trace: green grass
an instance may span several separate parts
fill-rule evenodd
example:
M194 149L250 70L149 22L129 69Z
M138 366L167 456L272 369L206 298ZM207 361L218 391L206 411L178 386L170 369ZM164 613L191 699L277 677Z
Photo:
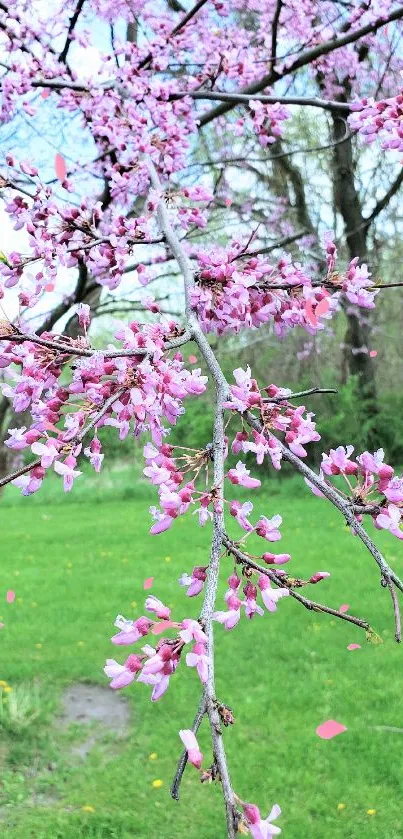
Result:
M135 617L143 612L143 579L155 576L153 592L171 605L176 619L198 614L199 598L188 601L176 580L183 571L205 562L210 533L199 528L191 515L177 522L170 532L154 538L148 536L150 494L144 483L129 487L129 472L100 478L90 498L87 483L63 505L60 485L50 481L42 496L17 501L13 490L6 494L0 507L2 544L0 674L21 697L12 720L4 709L0 721L0 831L8 839L155 839L225 839L220 788L200 784L193 766L186 771L179 804L169 798L169 786L180 747L178 729L190 726L201 690L195 672L181 665L166 696L153 706L149 700L150 688L141 684L125 689L133 713L130 736L121 742L106 734L82 762L71 755L71 744L89 735L76 727L66 731L54 724L64 686L79 680L105 684L102 667L108 655L123 660L124 654L108 642L116 613ZM292 481L280 484L270 483L255 500L255 512L284 515L282 549L292 553L292 570L301 577L317 570L329 570L333 577L311 590L310 594L336 608L349 602L351 612L368 620L385 642L378 646L366 644L364 632L324 615L309 613L291 599L282 602L276 614L241 622L231 634L216 626L218 698L233 708L237 722L225 735L235 790L246 800L256 801L266 813L275 801L284 809L280 822L285 839L401 839L401 755L403 735L376 726L402 727L403 650L393 643L393 619L388 593L380 588L376 567L357 540L349 535L338 514ZM344 723L348 732L330 741L319 740L314 729L329 717ZM392 536L376 535L396 570L403 567L403 548ZM199 736L207 765L211 753L206 725ZM6 604L4 594L9 587L17 592L14 604ZM225 560L220 591L221 599L230 562ZM346 648L352 641L362 644L362 649L349 653ZM152 788L155 778L163 781L161 788Z

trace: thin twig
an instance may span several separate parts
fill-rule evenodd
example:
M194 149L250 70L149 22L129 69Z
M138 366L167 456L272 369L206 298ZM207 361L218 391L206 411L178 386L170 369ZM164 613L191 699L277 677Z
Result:
M257 571L261 574L268 577L277 587L287 587L289 591L289 595L298 601L308 610L325 613L337 618L353 624L363 629L367 632L371 632L370 624L360 618L339 611L320 603L310 600L294 590L287 582L287 579L277 574L274 570L265 568L259 564L240 549L228 536L223 535L223 544L236 560L244 565Z
M72 447L82 442L86 435L96 426L99 421L113 404L117 401L127 388L119 388L116 392L107 399L100 410L96 413L90 421L72 440L66 441L67 444ZM41 465L41 460L40 458L0 479L0 489L15 479L29 472L36 467Z
M152 356L155 352L144 348L113 350L109 350L86 348L71 345L64 341L60 341L45 339L33 334L14 333L6 336L0 336L0 342L12 343L22 343L29 342L58 352L59 354L69 356L90 357L96 354L101 354L106 359L120 358L121 357ZM179 347L188 342L191 338L190 332L185 331L182 335L169 341L163 348L163 352Z
M70 20L66 40L64 46L59 56L59 60L61 63L65 63L71 44L75 27L85 2L85 0L78 0L76 8Z
M179 800L179 793L182 777L188 761L188 753L186 749L184 749L179 759L177 767L170 790L172 798L175 800ZM206 712L206 704L204 694L201 700L200 705L191 728L191 729L196 735Z
M338 390L334 388L326 388L315 387L302 391L294 392L286 396L279 396L263 398L263 403L279 403L293 399L307 396L315 394L321 394L328 393L337 394Z
M401 619L400 608L396 592L392 581L389 578L387 581L387 586L390 592L392 601L394 614L395 624L395 638L398 643L402 642L401 641Z
M195 91L190 90L177 93L171 94L170 99L175 99L185 97L189 97L195 100L206 100L219 101L232 104L232 105L243 104L247 106L251 102L257 101L266 104L274 104L279 103L287 105L293 105L313 107L331 111L342 111L348 114L352 109L350 103L345 103L313 97L293 96L284 96L257 94L227 93L223 91Z
M328 484L316 473L312 470L279 439L275 437L277 443L282 452L283 458L287 461L325 496L344 516L347 522L370 552L379 567L382 577L392 579L396 586L403 592L403 582L388 564L379 550L355 516L351 504L339 494L335 488ZM273 435L267 433L262 423L248 410L243 416L249 425L268 439Z

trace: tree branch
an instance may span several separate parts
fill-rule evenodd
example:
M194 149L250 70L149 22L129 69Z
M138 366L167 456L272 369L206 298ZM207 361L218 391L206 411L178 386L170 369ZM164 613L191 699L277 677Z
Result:
M287 461L312 484L341 512L352 529L356 533L373 557L381 572L381 576L392 580L403 593L403 582L388 564L379 550L373 542L366 531L355 517L353 506L347 501L330 485L312 470L280 440L275 437L283 457ZM249 425L268 439L273 435L267 432L260 421L248 410L243 416Z
M326 388L315 387L302 391L292 393L287 396L268 397L263 399L263 403L280 403L291 399L300 398L311 395L316 394L321 394L328 393L337 394L338 390L334 388Z
M90 357L97 353L101 353L106 358L131 357L153 355L152 351L142 348L114 350L107 350L79 347L62 340L58 341L56 340L44 339L36 335L32 334L15 333L10 335L0 336L0 342L5 342L22 343L29 342L56 351L60 354L68 356ZM188 342L191 338L190 332L185 331L182 335L169 341L164 347L164 351L177 348Z
M401 5L388 15L384 15L371 23L359 28L352 32L332 39L324 43L315 46L304 51L289 65L280 72L273 71L239 91L240 94L254 94L272 85L277 81L284 78L321 57L343 47L355 42L369 34L373 33L390 23L403 17L403 8ZM224 103L207 112L200 120L201 128L216 118L228 112L233 107L233 103Z
M78 0L76 8L70 20L67 36L64 46L59 56L59 60L61 63L65 63L67 58L68 52L70 48L75 27L85 2L85 0Z
M399 190L403 182L403 167L400 172L390 187L385 194L377 203L373 211L368 217L364 219L364 225L369 226L375 219L388 205L390 201Z
M182 778L185 769L188 761L188 753L186 749L184 749L179 759L174 778L170 789L171 797L175 800L179 800L179 791ZM204 693L203 695L197 713L191 729L196 735L206 712L206 703Z
M233 107L238 104L243 104L247 106L250 102L257 101L263 104L273 104L280 103L286 105L308 106L330 111L339 111L341 110L347 114L351 113L351 105L348 103L340 103L336 101L322 99L315 97L290 96L238 93L228 93L224 91L199 91L188 90L178 93L173 93L169 98L172 100L189 97L195 100L201 100L216 101L227 103ZM203 122L203 116L200 121Z
M183 275L185 292L187 325L202 354L215 383L215 415L213 435L213 450L214 490L215 496L213 520L213 531L209 567L202 610L200 620L208 638L208 651L209 661L207 682L204 687L204 698L211 731L215 760L221 781L226 813L228 839L236 839L237 825L237 811L227 763L215 693L213 624L212 617L214 611L219 577L222 538L224 529L223 496L225 444L223 405L227 395L228 388L225 378L194 313L191 306L190 292L194 282L192 265L170 223L162 192L162 187L155 167L151 160L146 160L152 186L159 196L157 211L160 227Z
M119 399L126 389L121 387L115 391L116 392L106 400L102 407L93 417L90 421L72 440L68 441L71 446L73 447L83 441L85 437L96 425L113 404ZM9 483L13 480L27 473L36 467L41 465L41 457L16 471L0 479L0 488L1 488Z
M333 609L329 607L311 600L296 592L285 578L279 575L274 571L266 568L257 563L244 552L239 549L237 545L224 533L223 540L223 544L227 549L236 559L240 563L257 571L267 577L278 587L287 587L289 591L289 595L298 601L308 610L325 613L358 626L368 632L372 631L369 623L357 617Z

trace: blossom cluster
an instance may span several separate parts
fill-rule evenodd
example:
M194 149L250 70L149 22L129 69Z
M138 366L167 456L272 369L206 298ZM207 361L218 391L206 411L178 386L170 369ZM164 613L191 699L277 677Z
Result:
M30 494L38 489L47 470L53 465L56 472L64 476L64 489L69 490L75 477L81 474L75 468L84 438L95 426L95 435L83 453L89 458L97 472L101 468L102 456L97 431L102 425L117 428L121 441L132 431L135 437L148 430L156 444L160 445L167 431L164 420L173 426L184 410L182 403L185 396L202 394L208 381L199 369L187 370L180 353L169 356L164 350L165 342L179 333L175 323L141 325L134 321L118 327L114 337L119 341L122 354L114 347L105 352L95 352L75 358L73 353L82 351L87 339L67 340L44 334L40 337L50 343L50 348L28 340L17 345L5 337L0 359L1 367L9 369L6 383L2 385L3 394L11 400L15 412L29 411L33 420L30 427L10 429L6 445L17 451L28 449L40 457L40 463L29 473L15 479L16 485L21 487L24 494ZM78 314L84 324L88 318L80 307Z
M259 574L257 578L257 587L249 578L243 588L244 599L239 598L239 590L242 581L235 571L228 579L228 589L224 598L227 605L227 611L215 611L213 619L224 625L225 629L229 630L235 627L240 619L242 606L245 611L245 615L249 620L257 614L263 617L264 611L257 601L259 590L264 605L269 612L277 611L277 604L280 599L289 595L289 587L273 588L269 578L263 574ZM281 561L287 561L287 555L279 555Z
M112 643L118 646L129 646L151 634L160 634L170 628L179 630L174 639L163 637L155 647L148 644L142 647L139 654L131 653L122 665L112 659L107 659L104 672L111 679L110 688L117 689L126 687L135 680L152 686L152 702L160 699L169 687L170 679L177 669L187 644L193 645L186 654L186 663L188 667L195 667L202 683L207 681L208 672L207 637L199 622L191 619L184 619L179 624L170 620L171 612L159 599L151 595L145 600L145 610L156 614L157 621L144 616L133 621L125 619L121 614L116 617L115 625L120 631L111 638Z
M282 452L277 439L272 432L283 432L285 441L291 450L300 457L308 455L304 445L321 439L313 420L314 414L310 411L304 416L306 409L303 405L296 407L288 401L292 391L271 384L261 390L248 367L246 369L238 368L233 372L236 384L229 387L229 398L225 405L226 409L243 414L247 411L258 410L263 424L264 434L254 430L250 432L244 429L236 433L231 447L234 454L241 452L254 454L258 465L262 464L265 457L269 456L275 469L281 469Z
M339 308L340 293L344 293L349 301L365 308L373 308L375 290L366 265L358 265L358 258L351 261L344 275L338 273L332 268L322 282L318 281L298 263L294 263L290 256L284 256L274 265L259 256L248 256L240 242L235 242L229 247L200 250L197 255L199 269L196 275L196 283L191 295L192 302L199 316L203 330L220 334L230 331L237 332L246 327L255 329L268 322L272 323L275 334L281 337L290 329L301 327L312 335L324 329L326 323ZM327 247L328 264L334 265L335 246L328 242ZM329 249L333 252L329 261Z
M394 468L384 462L384 450L380 449L373 453L366 451L352 459L354 447L349 445L345 447L341 446L330 450L329 454L322 454L320 477L325 481L332 477L341 476L347 486L344 493L358 509L355 513L357 520L361 522L363 517L360 511L360 506L368 506L367 512L371 513L374 524L377 529L387 530L399 539L403 539L403 531L400 526L403 513L403 476L395 475ZM308 484L316 496L323 497L323 493L307 480Z
M403 91L396 96L377 101L372 98L366 98L352 105L353 112L349 118L350 127L358 132L365 142L371 144L379 137L383 149L390 150L403 151Z

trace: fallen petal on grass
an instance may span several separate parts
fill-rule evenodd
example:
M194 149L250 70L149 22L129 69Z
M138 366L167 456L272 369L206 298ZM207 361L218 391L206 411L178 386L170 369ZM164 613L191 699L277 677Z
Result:
M316 732L319 737L326 740L331 739L336 736L346 731L347 729L344 725L334 720L329 720L317 727Z

